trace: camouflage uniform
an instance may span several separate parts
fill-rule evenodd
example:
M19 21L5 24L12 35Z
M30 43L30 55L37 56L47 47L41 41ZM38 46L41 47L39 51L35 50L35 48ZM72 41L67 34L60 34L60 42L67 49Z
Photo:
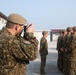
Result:
M24 41L23 38L15 36L14 36L5 28L2 32L0 36L0 75L26 75L26 61L28 60L32 60L36 59L37 55L37 47L38 43L37 39L33 36L29 36L31 35L29 33L25 33L27 34L27 37L29 42Z
M62 34L60 42L60 46L59 57L59 70L62 71L63 71L63 70L64 64L63 66L64 60L64 52L65 40L65 34L66 30L62 30ZM62 49L64 50L61 50Z
M69 49L69 41L71 34L67 34L65 38L65 45L64 58L64 73L66 71L67 67L66 66L68 63L67 57Z
M65 70L64 75L75 75L76 69L76 34L72 34L70 37L68 44L69 44L69 48L67 52L67 57L68 63L66 63L66 68L67 66L66 72ZM76 31L76 26L75 28L75 33Z
M60 71L60 55L61 57L60 51L60 47L61 35L60 35L57 40L57 48L58 54L57 65L57 66Z
M40 51L41 61L40 68L40 72L42 73L46 72L44 70L46 63L46 59L48 52L48 46L46 38L42 37L40 41L40 49L39 53Z
M64 57L64 68L63 72L66 72L67 71L67 67L65 66L67 66L69 61L68 61L67 57L69 49L69 44L70 46L69 42L72 32L72 27L67 27L66 31L67 29L67 35L65 37L65 44Z

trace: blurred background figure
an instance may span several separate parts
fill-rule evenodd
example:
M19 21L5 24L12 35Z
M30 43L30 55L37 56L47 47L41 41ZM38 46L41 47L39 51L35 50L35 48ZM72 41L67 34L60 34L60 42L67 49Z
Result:
M48 54L48 46L47 39L46 39L48 35L48 32L47 31L43 31L42 34L43 36L40 41L40 51L39 49L41 60L40 69L40 73L44 75L45 73L44 69L45 69L46 62L46 58Z

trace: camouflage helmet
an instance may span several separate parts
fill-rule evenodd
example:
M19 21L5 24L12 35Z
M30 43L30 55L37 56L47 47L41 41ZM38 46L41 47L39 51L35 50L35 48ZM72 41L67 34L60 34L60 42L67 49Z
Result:
M76 26L74 26L73 29L73 31L76 31Z
M67 29L67 33L68 32L72 31L72 27L67 27L66 31Z
M25 22L27 22L25 18L24 19L21 15L14 13L10 14L7 18L7 21L18 24L23 25L27 23Z
M42 34L43 35L48 33L48 31L43 31Z

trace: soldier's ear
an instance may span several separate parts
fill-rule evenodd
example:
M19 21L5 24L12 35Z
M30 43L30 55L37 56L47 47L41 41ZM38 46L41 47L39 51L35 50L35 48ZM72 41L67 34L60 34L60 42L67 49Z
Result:
M18 30L18 26L16 24L15 28L16 32Z

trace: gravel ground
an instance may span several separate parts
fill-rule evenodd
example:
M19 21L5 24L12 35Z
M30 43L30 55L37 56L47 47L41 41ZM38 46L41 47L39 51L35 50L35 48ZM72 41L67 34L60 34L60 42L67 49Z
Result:
M49 44L48 42L49 50L48 49L49 53L47 57L47 60L45 70L47 74L45 75L63 75L57 68L57 55L56 46L56 42L50 42ZM36 60L29 62L31 63L27 65L27 71L26 75L40 75L40 55L38 53L38 58Z

